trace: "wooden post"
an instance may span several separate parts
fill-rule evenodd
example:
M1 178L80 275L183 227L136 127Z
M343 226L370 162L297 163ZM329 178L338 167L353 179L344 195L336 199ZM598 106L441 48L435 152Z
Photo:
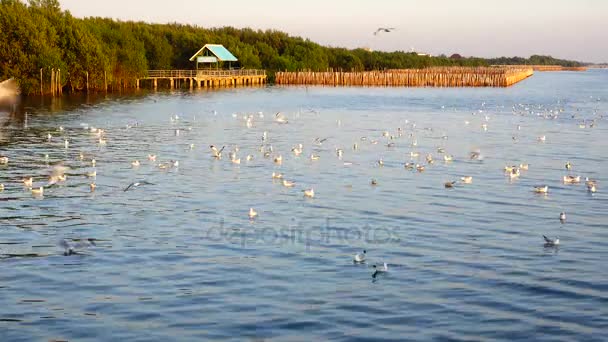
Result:
M53 96L55 96L55 71L53 67L51 70L51 76L50 89L52 97Z
M87 70L86 75L86 91L88 94L89 90L89 74Z
M104 69L104 90L107 94L107 73Z
M40 68L40 94L42 97L43 93L43 68Z

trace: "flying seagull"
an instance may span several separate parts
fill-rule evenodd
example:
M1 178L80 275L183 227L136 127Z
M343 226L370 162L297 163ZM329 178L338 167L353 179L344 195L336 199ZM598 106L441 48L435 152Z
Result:
M135 188L141 185L153 185L153 183L148 182L144 180L145 181L134 182L128 185L123 191L125 191L125 192L132 188Z
M381 32L385 32L388 33L396 29L394 28L385 28L381 27L379 28L372 34L376 35Z

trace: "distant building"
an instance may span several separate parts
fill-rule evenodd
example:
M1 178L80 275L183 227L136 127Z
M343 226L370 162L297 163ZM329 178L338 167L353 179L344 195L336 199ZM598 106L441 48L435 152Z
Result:
M228 62L228 68L231 68L231 62L237 62L238 60L233 54L222 45L218 44L206 44L193 55L189 60L192 61L196 61L196 69L199 69L199 64L208 65L210 69L214 63L217 69L219 66L220 62Z

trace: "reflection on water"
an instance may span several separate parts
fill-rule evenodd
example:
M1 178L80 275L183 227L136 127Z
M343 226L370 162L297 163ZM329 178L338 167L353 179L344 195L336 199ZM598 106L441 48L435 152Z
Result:
M606 84L608 72L591 71L584 73L539 73L514 87L503 89L448 89L276 87L183 93L150 93L120 97L32 99L22 103L17 113L3 118L0 154L10 160L0 167L0 220L0 324L7 340L70 339L189 340L231 338L272 339L527 339L598 339L607 325L608 279L603 265L608 255L606 176ZM54 165L68 166L67 179L45 188L43 196L34 196L22 180L33 176L33 187L45 185ZM584 184L562 184L561 179L566 173L598 180L598 193L588 193ZM67 257L57 244L62 238L74 246L91 238L95 243ZM518 178L503 174L504 166L530 163ZM270 175L278 171L297 185L288 189ZM388 263L389 271L372 281L373 265ZM560 238L560 248L545 248L542 235ZM208 146L226 146L222 160L213 159ZM366 248L368 262L354 265L352 256ZM444 184L471 175L472 183L445 188ZM232 163L227 154L238 146L241 164ZM288 117L288 125L274 122L276 111ZM549 185L547 195L534 194L534 186ZM423 172L403 167L409 162L426 166ZM91 127L105 129L103 145ZM302 142L304 151L298 157L290 150ZM315 198L305 198L301 190L314 188ZM484 158L470 160L470 152L478 150ZM445 162L439 147L455 158ZM567 222L559 223L559 212L567 212ZM254 207L259 216L249 219L249 209ZM574 167L569 173L564 166L568 160ZM280 153L282 164L272 161Z

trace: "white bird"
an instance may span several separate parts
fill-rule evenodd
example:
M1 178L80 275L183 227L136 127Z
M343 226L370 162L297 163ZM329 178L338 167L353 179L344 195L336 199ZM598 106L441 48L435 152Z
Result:
M250 219L253 219L258 216L257 210L256 212L253 208L250 208L248 215Z
M75 243L70 242L65 239L61 239L58 243L59 247L63 248L64 250L63 256L67 256L77 254L79 254L76 249L81 249L86 248L92 246L96 246L94 240L92 239L81 240Z
M225 146L223 146L219 151L214 145L210 145L210 149L212 150L213 157L217 159L221 159L221 155L223 150L224 150Z
M42 196L44 193L44 189L41 185L39 188L35 189L31 189L31 193L36 196Z
M145 181L134 182L128 185L123 191L125 192L132 188L135 188L141 185L153 185L153 183L148 182L144 180Z
M61 164L54 166L49 177L49 180L48 185L51 185L56 183L60 181L64 181L66 178L65 174L69 169L70 168L64 166Z
M543 235L545 242L544 246L547 247L554 247L558 246L560 242L559 239L560 238L550 239Z
M383 273L388 272L388 266L386 262L385 264L384 262L383 267L378 267L375 265L373 265L374 270L375 270L373 274L372 273L372 278L376 278L379 274Z
M366 254L366 250L363 250L363 253L357 253L354 257L353 261L355 262L353 263L361 263L365 262Z
M304 194L305 197L312 198L315 196L314 190L312 187L311 189L303 190Z
M278 123L282 124L286 124L288 123L288 119L282 113L278 112L275 115L275 121Z

